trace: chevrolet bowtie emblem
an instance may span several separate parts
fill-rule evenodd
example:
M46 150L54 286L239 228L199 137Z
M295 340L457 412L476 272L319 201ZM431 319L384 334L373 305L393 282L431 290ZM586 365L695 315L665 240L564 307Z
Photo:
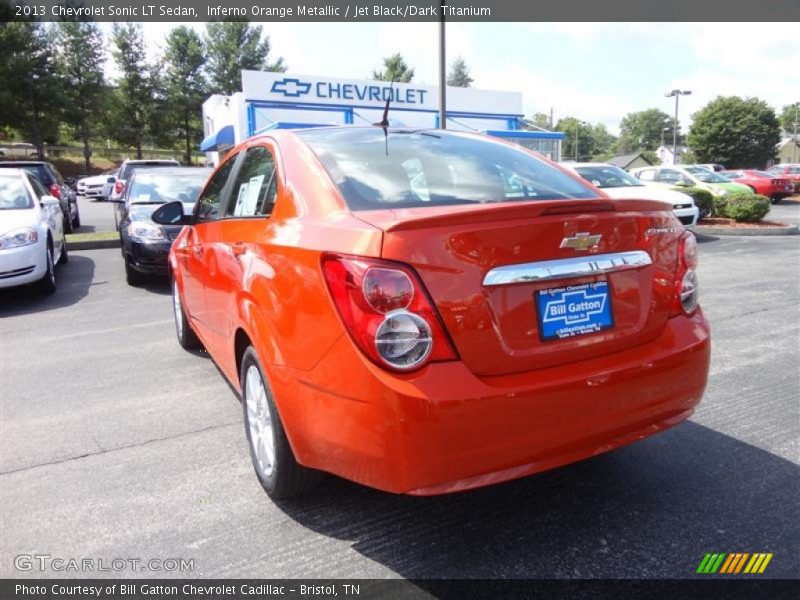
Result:
M592 235L587 232L581 232L572 237L566 237L561 241L560 248L571 248L577 251L584 251L589 249L598 245L602 237L600 234Z

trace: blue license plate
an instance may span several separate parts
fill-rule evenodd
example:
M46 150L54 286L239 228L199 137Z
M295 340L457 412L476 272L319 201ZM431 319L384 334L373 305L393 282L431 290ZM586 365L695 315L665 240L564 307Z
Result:
M543 340L563 339L597 332L614 326L608 281L600 281L592 283L554 288L537 291L535 295L540 335Z

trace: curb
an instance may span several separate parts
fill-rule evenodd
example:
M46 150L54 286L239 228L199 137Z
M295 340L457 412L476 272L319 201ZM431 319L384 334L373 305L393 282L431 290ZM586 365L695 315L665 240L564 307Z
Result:
M779 236L800 235L800 228L796 226L760 228L746 228L724 227L702 226L696 226L695 233L703 235L740 236Z
M118 239L97 240L89 241L67 241L67 250L70 251L77 250L75 251L84 250L98 249L119 248L120 246L120 240Z

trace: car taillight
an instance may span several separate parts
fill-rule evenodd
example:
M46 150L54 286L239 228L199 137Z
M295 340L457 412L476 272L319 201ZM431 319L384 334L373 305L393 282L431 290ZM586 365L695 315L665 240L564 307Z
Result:
M689 232L685 232L679 241L678 263L675 282L675 297L672 312L673 317L681 314L689 316L696 310L698 303L698 280L696 272L698 261L697 244L695 236Z
M116 180L114 187L114 190L116 194L120 194L123 192L124 188L124 182L120 180Z
M406 265L370 258L325 254L322 259L322 269L327 286L347 332L362 352L372 361L382 367L397 371L410 371L421 367L428 362L453 360L457 357L423 285L414 271Z
M51 195L59 199L61 198L61 187L54 183L50 186L49 190Z

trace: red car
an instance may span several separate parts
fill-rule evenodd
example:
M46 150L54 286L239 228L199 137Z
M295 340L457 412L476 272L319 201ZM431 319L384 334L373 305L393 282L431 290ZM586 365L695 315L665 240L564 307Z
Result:
M779 178L767 172L755 170L727 170L719 173L734 182L746 185L752 189L755 193L763 195L769 198L775 203L779 202L784 198L793 195L794 191L794 182L787 178Z
M209 178L190 216L179 201L163 205L152 214L161 225L185 224L169 252L177 337L185 348L201 343L242 398L245 429L256 476L271 498L289 497L311 488L323 470L389 492L429 495L460 491L518 478L593 456L653 435L688 418L704 393L709 367L709 326L698 304L696 243L664 202L609 199L588 183L524 148L482 135L433 130L390 129L374 126L278 131L250 139L232 150Z
M788 178L795 184L795 193L800 193L800 164L792 163L785 163L783 164L777 164L773 166L766 171L771 177Z

